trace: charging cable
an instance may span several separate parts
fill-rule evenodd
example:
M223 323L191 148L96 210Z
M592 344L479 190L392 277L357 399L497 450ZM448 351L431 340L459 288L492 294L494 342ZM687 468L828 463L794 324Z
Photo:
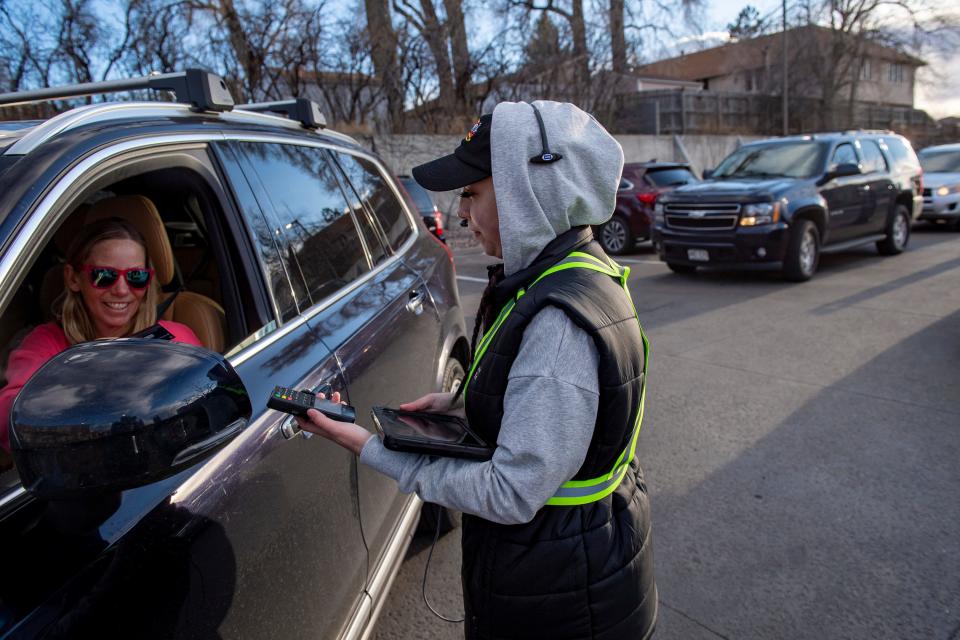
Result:
M424 603L435 616L447 622L454 623L464 623L465 617L457 619L449 618L438 612L429 602L426 595L426 586L428 573L433 552L439 538L441 526L441 520L442 508L438 505L432 505L437 511L437 522L434 536L425 566L422 587L422 595Z

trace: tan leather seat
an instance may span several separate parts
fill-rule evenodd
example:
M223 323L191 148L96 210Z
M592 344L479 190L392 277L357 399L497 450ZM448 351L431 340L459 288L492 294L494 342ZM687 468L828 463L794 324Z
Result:
M84 216L85 223L111 217L118 217L130 221L145 238L155 273L160 285L168 285L173 279L175 272L173 252L161 218L153 202L142 195L126 195L108 198L97 202L91 206ZM182 323L191 328L206 348L218 352L225 351L225 313L222 307L210 298L193 292L181 291L163 315L163 319Z

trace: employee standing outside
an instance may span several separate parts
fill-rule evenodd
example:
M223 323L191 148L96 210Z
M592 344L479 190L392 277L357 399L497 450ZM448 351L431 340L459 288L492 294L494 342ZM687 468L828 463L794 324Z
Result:
M474 332L473 359L465 384L456 394L433 393L400 408L466 416L471 428L487 441L497 443L492 460L480 462L391 451L361 426L331 421L312 409L301 427L328 437L360 455L360 461L396 479L401 490L464 513L462 534L465 638L646 638L652 633L657 611L657 594L653 574L649 505L642 473L634 455L641 421L648 352L626 285L627 271L611 261L594 240L591 229L611 217L623 162L622 148L593 118L571 104L540 101L532 103L502 103L472 127L454 153L413 169L414 179L430 191L462 189L459 213L487 254L504 259L482 297L477 324L485 331L479 343Z

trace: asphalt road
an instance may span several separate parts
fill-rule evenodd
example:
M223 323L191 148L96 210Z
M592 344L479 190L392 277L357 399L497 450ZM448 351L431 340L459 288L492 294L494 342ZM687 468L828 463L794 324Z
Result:
M637 450L651 491L657 579L662 604L656 639L818 638L960 640L960 232L922 226L915 229L907 253L884 259L870 246L823 258L818 274L807 284L789 284L772 274L700 273L692 277L671 274L646 247L622 261L632 268L629 284L642 322L652 342L648 407ZM430 540L417 537L379 620L376 638L462 638L461 627L436 619L421 602L420 585ZM460 615L459 536L456 531L441 539L433 555L427 597L448 617ZM463 307L469 315L476 308L488 260L472 249L456 253Z

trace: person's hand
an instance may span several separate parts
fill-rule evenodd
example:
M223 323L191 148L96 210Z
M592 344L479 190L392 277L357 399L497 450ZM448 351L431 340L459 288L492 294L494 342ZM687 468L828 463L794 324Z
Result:
M403 403L399 405L399 409L405 411L414 411L434 413L455 414L461 413L454 410L454 403L455 393L449 392L447 393L431 393L411 402Z
M322 436L331 440L358 455L368 440L373 437L371 433L357 424L332 420L315 409L309 409L306 418L297 415L296 419L301 429ZM341 397L339 392L334 392L329 399L336 403L341 403ZM325 394L318 392L317 397L325 400Z

